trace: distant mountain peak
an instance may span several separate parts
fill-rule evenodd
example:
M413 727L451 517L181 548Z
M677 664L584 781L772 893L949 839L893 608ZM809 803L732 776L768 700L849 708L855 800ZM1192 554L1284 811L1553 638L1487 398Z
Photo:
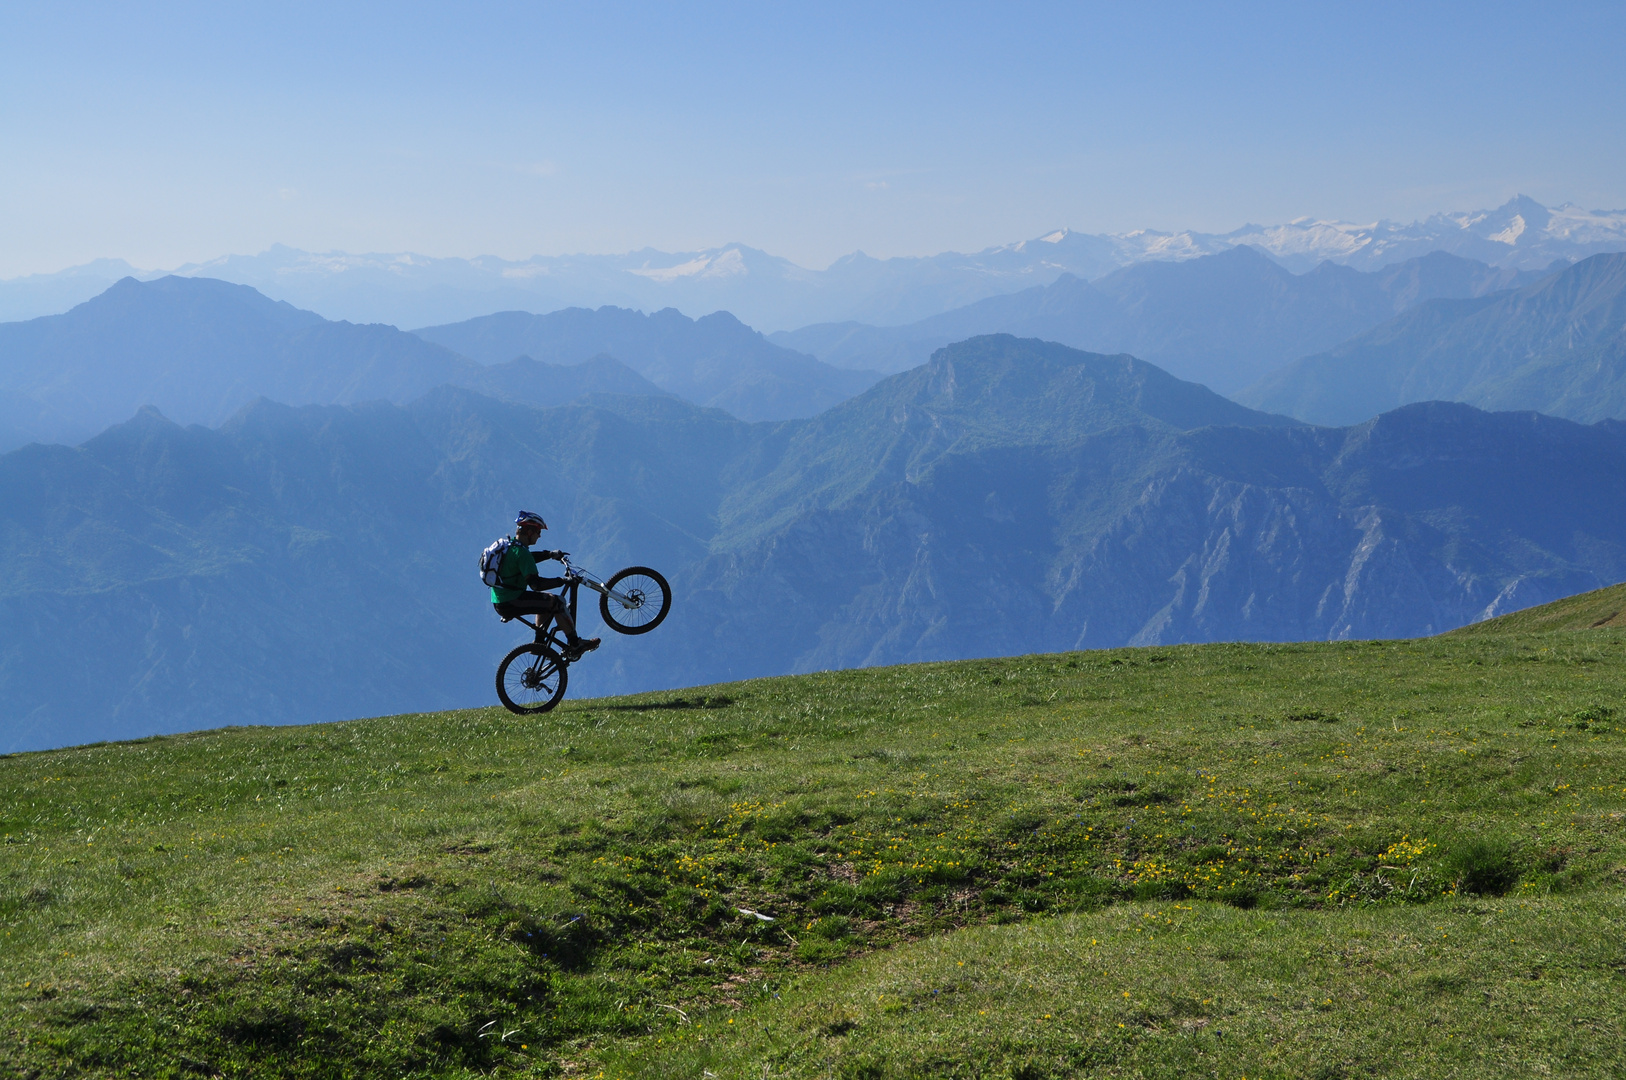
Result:
M739 247L729 247L715 254L704 254L674 266L664 267L651 267L647 266L631 269L627 272L658 282L666 282L685 277L726 277L750 273Z
M194 308L206 318L221 317L229 310L236 318L246 314L291 326L308 326L324 322L316 313L300 310L287 302L271 299L252 287L216 279L167 275L147 280L125 275L98 295L76 306L73 311L84 317L112 317L111 313L139 311L151 315L180 308ZM47 318L68 318L64 315Z
M1530 197L1519 194L1486 216L1489 223L1506 225L1500 232L1505 233L1517 226L1514 236L1520 235L1525 228L1544 229L1554 217L1550 210Z
M177 275L232 280L331 318L409 326L450 323L504 309L543 311L610 304L646 311L673 305L693 314L723 309L766 331L852 319L886 326L909 323L986 298L1048 283L1064 272L1092 281L1124 266L1147 261L1186 261L1249 244L1294 273L1327 261L1369 271L1442 250L1505 269L1532 270L1610 250L1626 250L1626 210L1585 210L1568 203L1549 208L1521 193L1494 209L1442 212L1408 224L1385 220L1361 223L1304 215L1279 224L1248 223L1226 232L1142 229L1096 235L1058 226L1036 237L965 253L873 258L858 251L813 270L736 241L697 251L663 252L650 248L619 254L537 255L526 259L433 257L411 252L385 253L306 252L277 243L255 255L229 255L177 268ZM0 283L0 320L64 310L129 270L122 264L104 264Z

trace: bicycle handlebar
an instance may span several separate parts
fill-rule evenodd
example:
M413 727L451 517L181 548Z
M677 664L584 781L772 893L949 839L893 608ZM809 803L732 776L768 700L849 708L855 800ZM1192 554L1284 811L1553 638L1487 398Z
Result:
M561 553L561 561L565 567L567 582L575 582L587 584L602 591L603 583L591 572L571 561L567 553Z
M565 579L566 587L573 585L584 585L606 597L616 600L629 609L635 605L627 597L617 590L612 589L594 574L571 561L569 554L561 551L558 558L565 568Z

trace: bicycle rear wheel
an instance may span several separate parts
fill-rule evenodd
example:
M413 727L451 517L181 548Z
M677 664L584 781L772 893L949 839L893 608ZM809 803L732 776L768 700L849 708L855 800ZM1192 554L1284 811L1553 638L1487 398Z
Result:
M606 593L601 593L599 602L601 617L606 624L620 633L634 635L650 632L663 621L670 609L671 595L669 585L660 573L647 567L629 567L619 571L605 583L606 588L626 597L625 601L613 599Z
M509 711L521 714L541 713L552 709L564 696L568 679L567 665L554 650L545 645L530 643L516 647L501 661L496 676L496 688L500 700Z

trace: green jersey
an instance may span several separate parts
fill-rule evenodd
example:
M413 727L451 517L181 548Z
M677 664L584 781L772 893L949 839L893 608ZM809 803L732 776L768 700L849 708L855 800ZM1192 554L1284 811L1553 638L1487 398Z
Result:
M525 593L528 580L537 574L537 565L532 552L515 540L507 549L498 567L499 585L490 589L493 604L515 600Z

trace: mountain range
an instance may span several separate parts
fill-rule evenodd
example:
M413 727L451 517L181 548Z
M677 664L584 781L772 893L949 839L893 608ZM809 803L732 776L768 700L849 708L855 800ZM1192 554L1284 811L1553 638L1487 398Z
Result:
M480 365L392 327L334 323L285 303L270 300L248 287L213 280L167 277L144 283L128 277L65 314L0 325L0 413L12 421L11 446L23 437L53 441L78 441L150 403L183 421L217 425L255 397L266 396L293 403L359 401L373 398L407 401L435 386L479 373Z
M1293 274L1255 248L1245 245L1186 261L1136 263L1090 283L1066 273L1051 284L993 297L906 326L879 327L856 323L821 324L773 334L771 340L837 365L896 372L922 364L938 347L976 335L998 333L1037 337L1092 351L1127 352L1224 393L1241 389L1286 363L1331 347L1386 321L1423 300L1440 297L1475 297L1537 281L1544 272L1498 268L1438 251L1367 273L1326 261L1302 274Z
M1126 352L1265 409L1317 423L1348 424L1413 401L1449 398L1496 409L1533 409L1584 421L1626 416L1619 355L1626 336L1626 255L1600 255L1549 274L1500 268L1438 252L1369 273L1327 263L1294 275L1249 246L1182 262L1138 263L1091 283L1067 274L1051 284L988 299L901 328L827 323L765 337L724 311L693 320L670 308L648 315L622 308L566 309L541 316L515 310L406 333L389 326L335 323L231 283L173 276L145 283L128 278L67 314L0 326L0 450L32 440L76 442L148 403L182 423L217 424L257 395L292 404L411 400L435 385L460 385L505 399L547 406L594 393L644 395L664 392L753 421L809 417L859 392L880 377L863 366L896 372L917 366L945 344L988 333L1014 333L1101 352Z
M1440 250L1498 267L1532 270L1626 248L1626 211L1544 206L1521 195L1494 210L1442 213L1408 224L1383 221L1367 224L1305 218L1278 225L1246 225L1226 233L1138 230L1117 234L1089 234L1062 229L973 253L876 259L857 251L818 271L740 244L674 254L648 249L623 254L457 259L405 253L311 253L277 245L256 255L230 255L177 268L173 273L233 281L333 319L411 327L454 322L500 310L548 311L571 306L618 306L650 311L674 306L692 315L727 309L752 326L774 331L824 322L856 321L886 326L906 324L990 297L1050 283L1067 272L1088 282L1135 262L1188 260L1245 245L1257 248L1291 271L1304 272L1326 261L1370 271ZM0 319L18 320L63 311L127 275L156 278L116 259L0 282Z
M834 369L812 358L770 343L723 312L695 322L671 310L650 317L615 309L517 317L570 331L555 338L517 337L523 347L486 349L482 328L509 325L501 315L472 326L438 328L429 335L466 341L488 364L396 327L332 322L244 286L208 279L171 276L145 283L128 277L65 314L0 325L0 450L35 441L76 443L149 404L179 422L218 425L258 396L290 404L337 404L379 399L403 404L442 384L461 385L513 400L549 406L590 393L655 394L674 391L753 420L806 416L873 383L874 374ZM613 347L653 375L653 382L605 353ZM527 346L545 358L525 356Z
M744 420L767 420L810 416L869 387L880 377L876 372L832 367L815 358L774 343L723 310L692 320L672 307L650 314L605 306L595 311L574 307L539 316L516 310L414 331L419 337L491 365L522 354L556 364L573 364L593 355L612 355L668 391L696 403L723 409Z
M496 659L521 636L495 619L475 576L475 556L525 505L550 520L546 541L603 573L633 562L663 568L675 587L674 614L654 635L612 639L572 671L572 693L592 694L828 667L1133 643L1328 639L1425 634L1626 578L1626 427L1437 403L1410 406L1347 428L1318 428L1248 409L1132 357L1092 354L1038 341L991 335L958 343L810 419L754 424L669 396L598 395L548 410L446 386L410 401L292 407L256 399L218 428L177 425L149 409L77 447L31 445L0 457L0 610L12 632L0 641L1 750L232 723L309 721L488 702Z
M1411 406L1347 429L1309 428L1266 415L1223 412L1218 397L1131 358L1101 356L996 335L945 348L932 361L797 427L774 468L722 502L723 525L700 578L720 583L693 600L719 625L718 643L741 637L728 628L750 618L745 636L789 670L1115 645L1220 640L1289 640L1417 636L1626 576L1626 503L1626 425L1612 420L1589 428L1528 413L1491 414L1443 402ZM1001 414L1016 419L1009 427L971 421ZM832 462L846 462L847 483L834 483Z
M1240 401L1319 423L1346 424L1410 401L1444 399L1467 402L1489 409L1530 409L1587 422L1626 415L1626 254L1600 254L1524 288L1471 299L1433 300L1422 304L1333 349L1300 360L1269 375L1237 395Z

